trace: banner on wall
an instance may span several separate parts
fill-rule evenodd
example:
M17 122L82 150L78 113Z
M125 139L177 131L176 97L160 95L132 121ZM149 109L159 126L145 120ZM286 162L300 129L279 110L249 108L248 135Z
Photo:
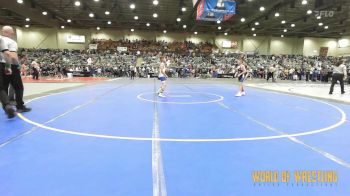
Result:
M236 12L236 2L233 0L201 0L197 7L197 20L210 21L225 21L231 18Z
M127 51L127 47L117 47L117 51L122 52L126 52Z
M238 47L238 42L236 41L232 41L231 44L231 48L237 49Z
M67 43L85 43L85 36L83 35L67 35Z
M230 41L224 40L222 43L222 47L225 48L230 48L237 49L238 44L237 41Z
M257 52L253 51L248 51L244 53L247 55L252 55L259 54Z
M225 39L222 43L222 47L225 48L231 48L231 41L227 41Z
M89 44L89 49L92 50L97 50L98 44Z
M321 47L320 50L319 55L325 57L328 55L328 49L330 48L326 47Z

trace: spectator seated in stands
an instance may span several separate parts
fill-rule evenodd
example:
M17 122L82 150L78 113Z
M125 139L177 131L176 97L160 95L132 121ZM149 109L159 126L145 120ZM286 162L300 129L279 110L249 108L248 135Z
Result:
M208 42L195 44L191 42L176 42L168 43L163 41L133 40L100 40L94 39L91 43L98 44L97 50L85 50L31 49L19 49L19 55L24 68L21 75L30 75L32 70L31 66L31 62L36 59L40 67L42 77L55 77L72 73L77 76L121 77L129 76L131 71L130 66L136 67L136 77L156 77L159 64L157 56L162 55L167 55L170 59L170 64L168 68L172 77L195 77L199 78L216 77L234 77L234 73L237 62L241 55L240 53L212 53L217 50L216 46ZM264 55L253 54L245 56L250 71L249 73L251 78L264 78L266 79L269 67L276 64L276 70L274 74L277 78L284 80L294 80L319 81L328 82L332 74L333 64L339 59L332 57L308 57L300 55ZM128 51L118 51L118 47L126 47Z

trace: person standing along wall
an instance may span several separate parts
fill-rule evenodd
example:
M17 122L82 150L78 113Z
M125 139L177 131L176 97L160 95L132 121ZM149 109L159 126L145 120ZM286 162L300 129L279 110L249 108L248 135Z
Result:
M13 40L14 36L14 31L12 27L8 26L4 26L2 29L2 33L4 46L3 51L5 59L8 58L11 63L11 68L12 74L6 75L5 76L4 81L4 85L7 90L10 84L14 87L15 92L15 96L17 105L16 104L17 111L18 113L27 112L31 111L31 108L26 107L23 100L24 88L21 76L20 69L20 64L19 59L17 54L18 48L16 41Z
M12 107L10 103L9 96L8 98L7 92L8 88L6 88L4 80L6 76L7 75L12 74L11 66L9 60L4 58L3 53L5 47L2 36L0 36L0 51L1 49L0 58L0 99L3 108L8 117L9 118L13 118L15 115L15 111Z
M39 80L39 72L40 68L38 63L35 61L34 60L31 64L32 70L32 75L34 76L32 76L34 80Z
M337 62L333 70L332 81L332 83L330 89L329 94L333 94L334 86L337 82L338 81L340 82L341 90L341 94L343 94L345 93L344 86L344 80L347 76L347 73L345 63L344 65L343 61L338 61L340 62Z

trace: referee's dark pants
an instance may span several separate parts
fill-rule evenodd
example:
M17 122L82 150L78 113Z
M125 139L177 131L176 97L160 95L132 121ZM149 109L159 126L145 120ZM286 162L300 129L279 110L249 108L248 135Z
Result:
M8 94L8 98L9 96L10 101L14 101L15 99L15 91L12 85L9 85Z
M337 82L338 80L340 83L341 89L341 93L343 94L345 93L344 88L344 74L334 73L332 76L332 83L330 89L329 94L332 94L334 89L334 86Z
M271 77L274 82L273 73L274 72L268 72L267 75L267 80L268 82Z
M7 87L6 89L5 82L5 76L6 78L5 71L5 64L1 63L0 64L0 100L3 106L4 109L5 107L5 106L10 104L9 98L7 93L8 89Z
M5 89L8 89L9 85L11 84L15 92L16 107L18 108L22 108L24 105L23 96L24 92L24 88L23 83L21 78L20 69L18 65L11 65L12 73L11 75L5 75L4 79L4 83Z
M38 70L34 68L33 75L33 79L35 80L39 80L39 71Z

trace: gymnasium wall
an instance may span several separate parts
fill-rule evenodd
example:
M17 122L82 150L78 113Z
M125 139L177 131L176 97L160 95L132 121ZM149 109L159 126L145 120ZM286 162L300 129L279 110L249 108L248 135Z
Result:
M19 47L26 48L39 48L62 49L85 49L87 44L67 43L66 39L67 35L71 34L80 35L85 35L86 39L86 43L89 43L91 39L91 33L89 30L79 29L65 30L49 28L32 28L28 29L24 28L17 28L16 30L17 36L17 40Z
M243 40L243 51L246 52L257 52L260 54L269 54L269 37L263 36L259 36L255 37L244 37Z
M42 29L38 28L28 29L21 29L17 28L16 30L17 36L17 40L19 47L26 48L58 48L58 41L57 39L58 33L56 29L50 29L46 28Z
M176 33L169 33L169 32L165 34L164 33L156 32L152 33L154 34L154 39L152 39L158 41L171 42L180 41L182 42L186 40L186 36L182 35L184 34ZM142 34L145 32L139 32L138 33Z
M195 43L205 42L207 41L212 43L215 41L213 41L215 37L214 35L194 35L186 33L176 33L168 32L165 34L161 32L147 31L146 31L138 32L140 31L132 32L128 30L123 30L117 31L109 30L99 31L93 30L91 34L91 39L109 39L116 40L126 38L124 39L133 40L143 40L141 39L150 40L163 41L167 42L182 41L191 41Z
M215 42L215 35L205 34L193 35L195 34L183 34L185 35L182 35L186 37L186 41L190 41L197 44L201 42L208 42L214 44Z
M304 38L304 45L303 54L307 56L319 55L320 47L328 47L328 55L331 56L337 56L337 39L325 38L314 38L306 37L308 38Z
M343 47L342 45L338 43L337 54L339 56L350 56L350 36L344 36L346 37L341 37L343 38L338 41L345 41L345 45Z
M17 40L20 47L27 48L48 48L61 49L65 48L70 49L83 49L87 48L89 42L93 39L109 39L116 40L125 38L131 40L141 39L163 41L169 42L178 41L191 41L195 43L206 42L215 43L223 52L234 52L238 51L249 52L257 52L261 54L302 54L308 56L319 55L320 47L329 47L328 55L335 56L342 55L350 55L350 45L340 48L337 39L325 38L312 38L308 37L304 38L291 38L287 37L283 38L279 37L263 36L256 36L226 35L228 36L221 35L217 36L213 34L200 34L196 35L188 33L172 33L168 32L165 34L161 32L149 31L138 31L132 32L128 30L104 30L98 31L95 29L64 29L42 28L17 28ZM86 44L79 44L67 43L66 38L68 34L81 35L85 35L86 39ZM226 49L222 48L222 42L225 41L237 41L237 49ZM348 40L350 44L350 37L343 37Z
M91 32L88 31L83 29L79 29L81 30L58 30L57 37L58 37L57 39L58 41L57 48L72 49L85 49L86 44L72 43L67 43L66 38L69 35L73 35L71 34L78 35L85 35L86 41L86 43L90 43L91 39Z
M255 37L251 36L218 36L214 39L217 46L224 51L231 51L235 52L236 50L247 52L257 52L261 54L303 54L303 50L304 38L285 38L266 36L259 36ZM226 40L227 41L237 41L237 49L225 49L221 48L222 42Z
M291 38L287 37L283 38L279 37L273 37L271 38L270 47L270 54L295 54L302 55L303 53L304 39L302 38Z
M96 39L104 39L108 40L109 39L116 40L123 39L124 35L127 35L127 32L123 31L114 31L108 30L100 31L87 29L87 31L90 31L91 33L92 34L88 35L90 38L92 37ZM134 37L133 37L130 39L138 39Z
M234 52L243 51L243 36L230 35L224 36L225 35L220 35L215 37L215 42L216 46L218 46L220 50L224 51L225 52ZM225 41L236 41L237 43L237 48L230 49L224 48L222 48L222 43Z

